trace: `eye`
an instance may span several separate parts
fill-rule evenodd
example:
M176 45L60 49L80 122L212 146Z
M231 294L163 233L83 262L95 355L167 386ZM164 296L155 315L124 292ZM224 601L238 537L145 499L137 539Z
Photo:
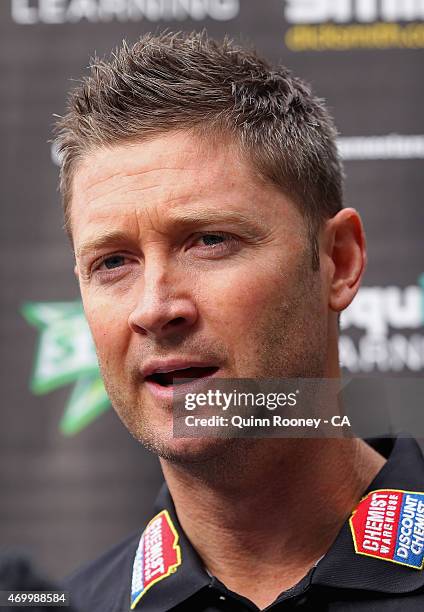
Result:
M128 264L132 263L132 259L125 254L114 253L114 254L106 255L100 258L92 265L91 270L92 274L106 277L123 272L128 269Z
M222 243L225 242L228 237L218 234L205 234L201 236L200 236L198 240L203 242L205 247L206 246L214 246Z
M220 249L229 247L235 240L233 236L229 234L218 232L214 233L207 233L199 234L193 237L191 244L191 248L196 248L205 250L216 249Z
M212 232L208 233L200 233L192 236L188 247L192 254L204 258L215 258L233 254L240 248L240 241L234 235L222 232Z
M107 269L108 270L118 268L124 265L126 260L126 258L122 255L117 254L119 255L115 255L109 256L105 258L98 264L98 268L101 269L102 267Z

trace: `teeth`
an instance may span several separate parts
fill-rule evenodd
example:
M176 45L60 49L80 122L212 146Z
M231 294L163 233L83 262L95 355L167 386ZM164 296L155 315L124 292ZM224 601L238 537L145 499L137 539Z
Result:
M146 377L147 380L151 380L163 386L180 385L183 378L203 378L209 376L218 369L212 366L188 366L186 367L177 369L161 368ZM183 373L187 371L187 375Z
M155 370L152 374L168 373L170 372L183 370L190 369L190 367L194 367L192 366L185 366L187 367L177 368L162 368Z

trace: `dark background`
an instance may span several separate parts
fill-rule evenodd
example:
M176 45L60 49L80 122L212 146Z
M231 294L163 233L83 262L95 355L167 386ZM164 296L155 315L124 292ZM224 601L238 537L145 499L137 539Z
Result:
M382 3L370 1L370 5L382 8L365 21L354 12L333 23L330 15L320 17L346 34L359 27L366 40L343 48L288 50L285 40L287 32L298 25L288 22L287 9L297 2L230 0L145 0L115 0L115 15L107 13L107 0L85 0L90 19L78 16L82 0L3 0L0 4L1 203L0 242L1 297L0 342L1 383L0 456L0 544L29 551L41 567L53 577L59 578L83 561L94 557L147 520L161 477L156 459L144 451L127 433L111 409L106 411L73 436L65 436L58 427L74 383L36 396L30 389L39 333L22 315L22 305L29 302L71 302L79 299L70 249L62 229L62 215L57 189L58 168L53 162L50 143L53 113L63 114L67 91L83 73L92 54L105 55L124 38L133 43L143 32L165 28L189 30L205 28L218 39L226 33L254 46L271 61L284 63L312 84L317 94L325 98L335 117L345 149L346 165L346 203L357 208L363 217L368 236L369 260L362 296L375 297L367 322L370 329L375 318L388 322L383 334L359 326L355 310L343 334L350 352L350 372L390 376L421 376L424 368L424 290L419 289L419 278L423 271L423 167L424 147L422 103L424 92L422 66L424 39L396 39L377 44L372 34L376 26L394 25L405 33L412 26L422 27L424 15L414 14L389 20ZM354 160L348 150L353 137L380 137L400 135L400 152L387 146L378 154L359 150ZM318 23L302 23L313 34L322 26ZM419 136L414 152L408 144L407 136ZM412 287L413 303L406 300L405 288ZM362 314L367 312L367 302L358 302ZM140 15L129 13L133 6L141 7Z

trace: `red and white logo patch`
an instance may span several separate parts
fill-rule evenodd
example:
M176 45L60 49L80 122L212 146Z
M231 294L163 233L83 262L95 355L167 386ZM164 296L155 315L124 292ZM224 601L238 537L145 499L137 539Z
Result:
M178 544L178 535L167 510L163 510L150 521L141 537L134 560L133 569L131 595L131 611L135 608L142 597L153 585L166 578L176 571L181 564L181 550Z
M403 565L417 569L422 569L424 562L424 493L398 490L376 490L368 494L359 504L349 520L356 554L369 556Z

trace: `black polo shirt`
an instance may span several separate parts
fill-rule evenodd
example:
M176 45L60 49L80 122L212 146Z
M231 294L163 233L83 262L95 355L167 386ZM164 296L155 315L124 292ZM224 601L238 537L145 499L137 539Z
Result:
M400 438L396 440L381 440L370 444L389 459L364 495L368 495L366 524L361 522L361 543L348 520L326 554L297 585L285 591L266 609L273 612L296 611L366 612L424 611L424 575L420 556L407 555L402 565L403 551L396 552L398 563L377 556L393 555L385 545L390 542L391 529L398 529L396 503L401 506L405 534L415 532L415 552L420 552L420 524L412 530L412 513L424 507L424 498L407 494L407 492L424 492L424 459L418 444L412 439ZM245 612L259 610L251 601L229 590L216 577L210 576L179 525L168 489L164 484L156 502L157 514L145 529L143 538L137 532L94 562L74 574L65 584L71 595L71 602L88 612L129 612L130 608L140 612ZM356 521L362 521L363 505L362 501L356 512ZM411 537L402 539L404 552L411 545ZM364 555L354 551L360 547ZM412 504L410 513L406 504Z

